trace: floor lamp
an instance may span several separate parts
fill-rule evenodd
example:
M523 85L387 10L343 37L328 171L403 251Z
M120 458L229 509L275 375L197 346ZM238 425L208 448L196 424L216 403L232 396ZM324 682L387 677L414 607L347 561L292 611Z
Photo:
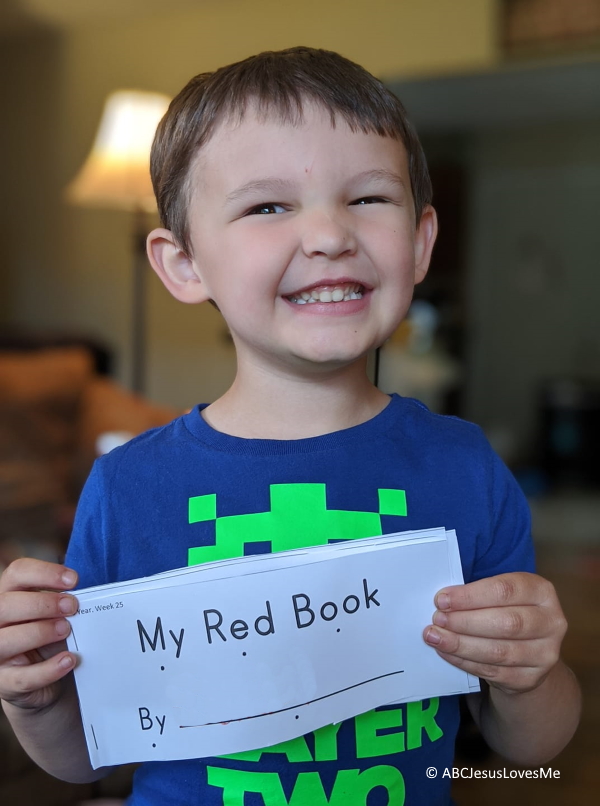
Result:
M137 91L116 91L107 98L103 114L93 147L83 166L66 190L67 199L77 205L127 210L132 218L132 287L131 310L131 389L140 394L145 391L146 345L146 281L148 265L145 250L148 215L156 210L149 172L150 147L158 123L171 99L161 94Z

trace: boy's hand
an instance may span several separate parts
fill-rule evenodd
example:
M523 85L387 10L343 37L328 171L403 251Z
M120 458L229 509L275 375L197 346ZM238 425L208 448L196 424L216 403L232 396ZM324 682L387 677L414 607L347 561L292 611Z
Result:
M519 693L536 689L558 661L561 644L567 625L552 584L538 575L520 572L503 574L463 585L444 588L436 594L433 623L424 630L425 641L436 649L439 655L453 665L485 680L491 685L507 693Z
M58 681L74 668L75 657L67 652L64 640L70 631L70 625L63 616L75 614L78 605L74 596L58 593L63 590L74 587L77 581L77 573L61 565L30 559L20 559L10 564L0 577L0 698L20 708L40 710L53 704L59 697L61 689Z

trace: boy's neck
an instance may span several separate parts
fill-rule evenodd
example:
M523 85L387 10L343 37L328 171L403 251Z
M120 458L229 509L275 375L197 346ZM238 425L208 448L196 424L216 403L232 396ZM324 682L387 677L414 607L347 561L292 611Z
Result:
M235 381L226 393L202 412L204 418L215 430L242 438L277 439L287 440L314 437L359 425L380 413L391 399L371 383L366 375L366 358L352 365L311 377L281 373L266 372L259 368L239 369Z

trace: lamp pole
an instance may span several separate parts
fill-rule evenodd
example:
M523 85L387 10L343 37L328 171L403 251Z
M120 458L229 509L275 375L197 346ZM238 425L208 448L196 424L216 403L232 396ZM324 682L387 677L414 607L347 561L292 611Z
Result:
M133 258L131 292L132 296L131 305L131 388L134 393L141 394L145 392L146 374L147 307L146 309L148 263L146 252L147 222L147 216L144 210L138 208L134 211L133 230Z

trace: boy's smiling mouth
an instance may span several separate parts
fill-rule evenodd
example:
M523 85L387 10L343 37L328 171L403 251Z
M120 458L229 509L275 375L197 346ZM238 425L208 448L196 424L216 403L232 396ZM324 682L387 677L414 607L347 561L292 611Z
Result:
M314 285L285 296L285 299L294 304L301 305L319 303L336 303L362 299L366 290L365 286L357 282L338 282L336 283L323 283Z

